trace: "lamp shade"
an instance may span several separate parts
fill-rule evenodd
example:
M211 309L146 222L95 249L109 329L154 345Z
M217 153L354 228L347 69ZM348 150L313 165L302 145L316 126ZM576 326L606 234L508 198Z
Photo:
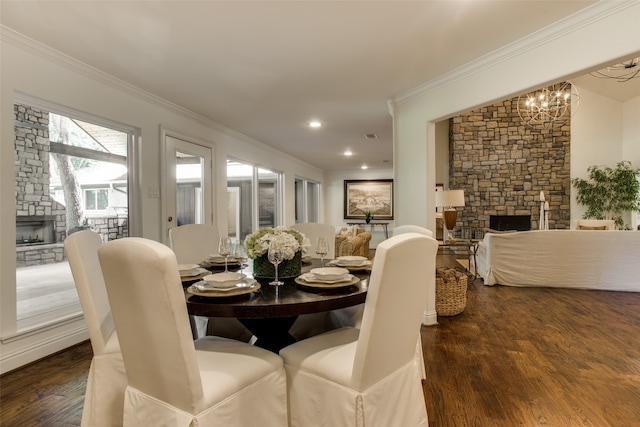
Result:
M465 206L464 190L447 190L443 191L436 191L436 207L458 207Z

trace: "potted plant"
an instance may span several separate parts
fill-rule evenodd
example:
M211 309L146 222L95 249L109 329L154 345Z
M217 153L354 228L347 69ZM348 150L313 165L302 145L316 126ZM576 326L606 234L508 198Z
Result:
M583 219L610 219L614 220L618 229L625 228L623 213L629 211L637 212L640 208L640 183L637 178L639 171L632 168L629 161L618 162L616 168L593 166L588 167L588 179L573 178L572 183L577 191L577 202L587 207Z
M370 210L366 210L364 211L365 221L368 225L369 224L372 218L372 212Z

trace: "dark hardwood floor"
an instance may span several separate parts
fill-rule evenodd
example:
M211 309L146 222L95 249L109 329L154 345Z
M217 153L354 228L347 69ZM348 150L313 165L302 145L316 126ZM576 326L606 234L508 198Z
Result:
M640 427L640 293L630 293L534 288L487 287L477 280L469 284L467 308L460 315L439 318L438 325L422 328L427 378L424 385L430 427L504 427L527 426L563 427L585 426L600 427ZM85 343L0 377L0 426L79 426L87 374L92 353L89 343ZM438 256L439 265L456 265L452 257Z

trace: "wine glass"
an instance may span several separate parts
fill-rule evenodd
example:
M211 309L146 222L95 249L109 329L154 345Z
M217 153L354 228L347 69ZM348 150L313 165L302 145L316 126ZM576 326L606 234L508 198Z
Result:
M285 284L278 279L278 266L283 260L283 251L280 245L276 241L271 241L269 245L268 256L268 260L274 265L275 269L275 280L270 282L269 281L269 285L278 286Z
M324 256L328 254L329 248L328 250L328 245L327 238L325 237L318 237L317 240L315 253L321 256L321 267L324 267Z
M218 251L220 255L224 257L225 261L225 272L228 272L228 258L230 254L231 256L232 250L232 243L231 239L227 238L220 238L219 242Z
M248 266L247 261L248 261L248 257L245 250L244 246L240 241L235 244L233 256L235 257L240 264L241 272L245 269L244 268Z

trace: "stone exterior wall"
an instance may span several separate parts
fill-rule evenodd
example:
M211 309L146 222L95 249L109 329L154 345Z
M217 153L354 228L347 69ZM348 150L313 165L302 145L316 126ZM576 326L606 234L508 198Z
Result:
M49 160L50 147L48 126L49 122L49 113L26 105L14 104L15 121L14 128L15 138L14 142L15 146L15 178L16 216L54 216L56 242L62 242L66 236L66 222L65 207L57 202L50 196L49 187L50 183Z
M466 206L459 209L458 226L467 229L480 229L488 227L490 215L532 215L532 229L538 229L540 205L540 192L543 191L549 204L549 229L570 228L570 122L558 129L531 129L522 123L516 109L517 98L500 102L450 119L450 189L465 189Z

